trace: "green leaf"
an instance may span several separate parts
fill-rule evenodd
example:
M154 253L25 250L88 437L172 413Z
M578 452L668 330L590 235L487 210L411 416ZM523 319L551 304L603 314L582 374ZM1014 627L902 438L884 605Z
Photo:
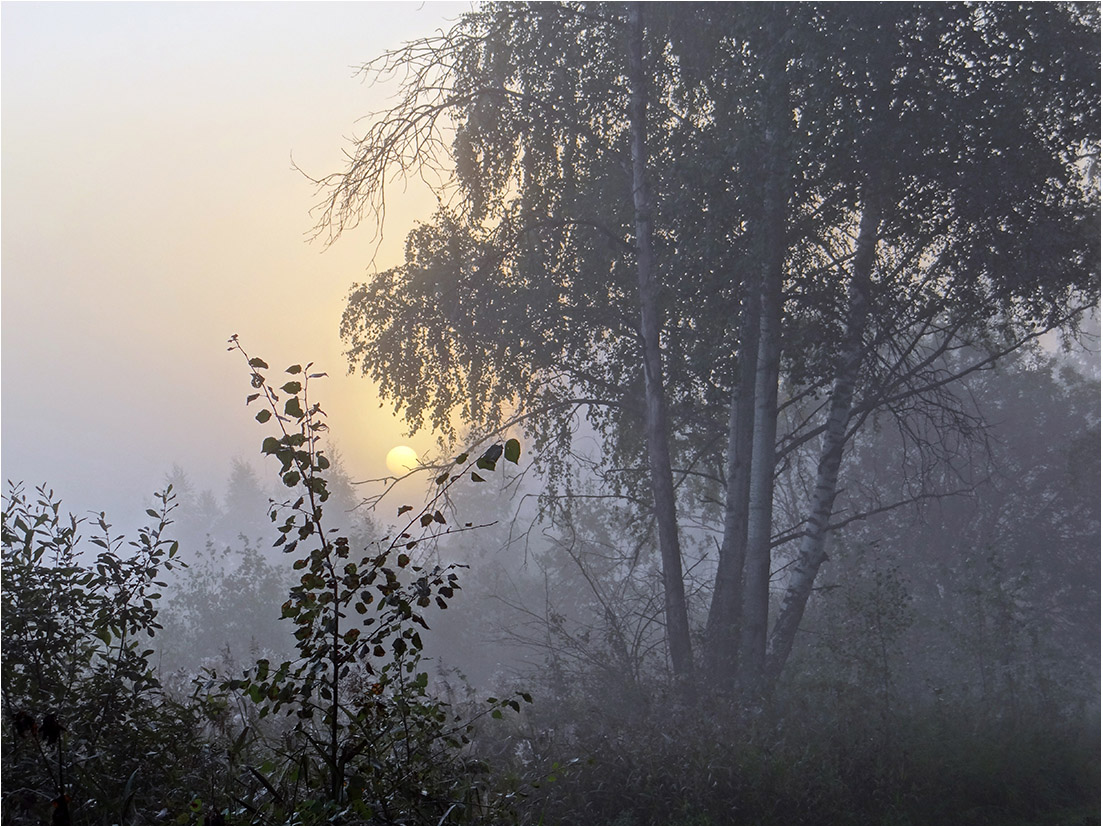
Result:
M298 397L292 397L285 403L285 413L289 416L301 419L305 414L301 407L300 401Z
M280 440L272 436L265 438L262 444L262 453L269 455L276 454L281 448Z
M290 381L281 386L281 390L288 394L297 395L302 389L301 383L297 381Z
M263 409L257 413L256 418L257 422L263 423L267 422L272 416L271 412L267 409Z
M462 464L466 462L468 458L468 454L466 452L461 454L456 458L455 462L458 464Z
M516 439L510 439L505 444L504 453L506 460L512 463L517 464L519 460L521 451L520 442Z
M285 372L289 374L297 374L302 372L302 367L297 364L288 367Z
M255 357L250 359L248 363L250 367L257 368L266 369L269 367L268 364L258 357Z
M254 393L247 396L246 401L247 405L257 399L261 395L258 393Z
M293 487L298 484L301 476L298 471L292 470L283 475L283 481L286 487Z
M484 482L484 478L474 472L471 472L471 480L474 482Z
M413 510L413 507L409 505L404 505L398 508L398 516L402 515L406 512Z

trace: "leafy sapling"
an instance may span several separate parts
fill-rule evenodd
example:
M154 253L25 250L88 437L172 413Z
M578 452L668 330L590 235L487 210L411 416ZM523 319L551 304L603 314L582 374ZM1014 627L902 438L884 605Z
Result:
M295 715L294 731L315 764L308 770L305 757L297 759L296 785L312 773L325 795L313 804L323 810L309 815L296 806L279 816L298 819L331 818L342 812L351 818L424 821L434 800L440 813L464 818L449 790L463 777L442 778L439 769L466 740L471 723L450 715L446 705L428 694L428 674L417 670L423 646L420 631L429 629L422 611L434 604L443 610L459 587L456 564L428 566L416 563L410 553L422 542L460 529L451 529L439 506L451 485L474 467L491 471L502 456L515 464L521 454L518 441L495 444L457 473L438 477L438 492L419 510L403 506L398 515L411 514L402 530L362 550L353 550L348 539L329 528L323 511L329 492L324 474L331 464L318 444L327 429L324 410L310 396L310 381L326 375L297 364L286 369L287 380L277 387L264 360L248 355L235 335L228 343L248 361L252 391L245 402L263 401L255 420L275 426L277 432L263 439L261 452L280 461L280 480L293 494L271 508L270 517L281 533L275 544L294 557L293 569L301 574L280 613L294 625L298 658L275 666L262 659L242 678L222 683L223 690L242 693L258 706L260 718L279 711ZM488 712L501 716L502 708L520 708L513 698L489 700ZM271 806L286 810L286 796L272 794ZM440 782L436 800L429 792L433 778ZM279 787L265 776L264 786L271 794Z

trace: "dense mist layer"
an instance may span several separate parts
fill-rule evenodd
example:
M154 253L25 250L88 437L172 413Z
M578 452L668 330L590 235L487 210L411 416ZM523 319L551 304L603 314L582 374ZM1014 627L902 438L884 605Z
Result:
M512 2L474 6L445 27L395 46L400 7L197 11L4 9L5 32L57 36L107 50L125 42L148 49L148 89L123 58L107 88L75 75L95 119L61 150L42 136L61 70L46 61L40 93L26 80L44 55L5 37L4 115L5 220L5 367L15 366L4 447L17 446L3 498L2 798L4 824L1098 824L1100 795L1100 19L1094 4L735 4ZM286 171L311 193L271 192L270 141L288 141L316 112L250 83L309 87L298 63L349 45L288 24L297 17L359 25L369 113L337 154L295 157ZM352 257L336 282L280 250L295 233L272 219L271 204L295 207L312 241ZM108 181L141 180L123 226ZM212 189L196 170L209 152L231 159ZM207 116L211 99L255 132L251 139ZM194 350L217 323L218 369ZM157 163L144 169L128 147L156 146ZM145 111L150 88L177 108ZM128 164L97 166L108 143ZM284 43L278 59L245 46ZM35 173L57 163L65 186ZM160 235L141 232L163 208Z

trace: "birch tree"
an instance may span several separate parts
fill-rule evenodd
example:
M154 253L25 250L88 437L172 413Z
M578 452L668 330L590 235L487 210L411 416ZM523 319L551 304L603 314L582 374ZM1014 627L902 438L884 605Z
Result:
M402 96L354 146L347 169L325 180L319 229L334 238L365 214L380 219L385 189L395 175L449 175L439 214L410 234L405 263L353 288L342 324L351 366L372 377L410 422L454 435L454 415L489 434L511 423L525 429L552 482L571 457L569 414L581 411L604 442L603 480L611 494L626 496L654 517L662 563L671 664L680 677L692 670L691 626L705 623L705 664L718 686L766 693L785 665L832 531L858 515L835 511L847 443L875 412L909 426L917 417L944 429L973 429L952 392L955 383L1056 327L1074 327L1077 311L1098 301L1098 205L1090 160L1098 156L1098 9L1089 6L911 5L649 5L507 3L476 10L444 34L408 45L367 68L406 73ZM679 538L688 511L699 496L717 500L720 544L707 623L686 609ZM774 480L798 455L814 448L819 457L802 516L791 526L780 524ZM775 580L780 546L798 543L787 574ZM787 591L771 631L769 594L775 586ZM948 357L976 345L983 355L964 365Z

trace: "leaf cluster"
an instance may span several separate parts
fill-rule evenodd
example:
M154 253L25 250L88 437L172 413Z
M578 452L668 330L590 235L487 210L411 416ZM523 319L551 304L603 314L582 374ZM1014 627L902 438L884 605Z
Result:
M434 565L413 558L417 545L454 530L440 507L450 487L463 476L482 481L475 469L492 472L502 458L517 464L521 452L517 439L491 445L476 458L461 454L437 481L438 491L420 511L405 505L397 513L407 521L398 531L360 550L328 529L323 507L329 496L325 475L330 463L316 445L325 429L325 413L308 395L311 366L292 365L284 372L294 377L276 389L263 372L269 367L262 359L248 356L235 336L228 349L240 351L248 363L253 389L246 403L262 399L267 403L255 419L277 425L277 433L263 439L261 451L280 462L279 477L293 493L285 502L273 504L269 515L281 533L274 545L293 557L292 569L299 574L280 613L293 626L298 658L275 665L263 658L240 678L220 680L212 674L201 692L247 699L257 714L257 730L245 728L234 753L242 757L243 772L263 785L243 806L254 818L308 820L347 819L392 821L474 817L482 806L470 798L478 788L455 752L468 741L473 719L454 713L430 692L428 674L418 669L429 607L445 609L459 588L458 564ZM270 733L283 733L282 761L260 767L249 760L246 745L262 731L259 722L278 712L293 718L289 729L277 725ZM519 708L516 698L493 699L474 717Z
M150 639L160 627L157 617L164 573L178 567L178 544L166 536L175 497L170 487L157 495L159 507L147 511L153 522L124 547L125 537L113 535L102 513L95 521L99 533L89 539L96 552L84 546L80 532L85 520L64 514L53 492L42 486L30 497L19 485L10 485L4 497L0 543L3 566L2 618L5 640L2 652L4 823L74 820L88 823L147 821L154 811L185 799L193 772L202 772L202 761L186 764L184 757L200 749L194 716L163 693L153 665Z

